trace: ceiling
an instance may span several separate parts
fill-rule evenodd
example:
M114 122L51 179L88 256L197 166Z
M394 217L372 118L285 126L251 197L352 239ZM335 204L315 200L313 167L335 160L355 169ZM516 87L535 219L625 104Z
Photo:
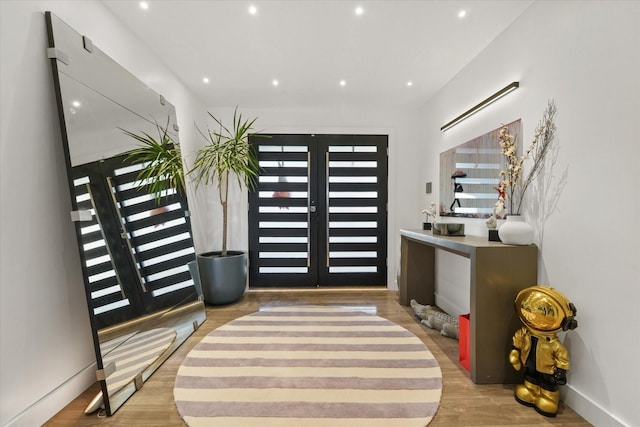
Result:
M429 0L360 1L340 0L257 1L149 0L145 11L139 1L103 0L104 4L127 26L209 107L228 107L237 105L254 108L283 107L371 107L416 108L421 106L441 88L520 15L534 1L502 0L443 1ZM251 6L255 6L255 15L249 12ZM362 7L361 14L356 13L356 7ZM463 9L467 15L458 17Z

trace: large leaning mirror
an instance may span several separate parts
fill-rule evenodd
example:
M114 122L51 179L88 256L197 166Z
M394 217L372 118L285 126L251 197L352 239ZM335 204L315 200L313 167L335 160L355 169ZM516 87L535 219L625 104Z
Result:
M499 135L500 127L446 151L440 153L440 197L439 216L448 216L478 218L489 218L493 212L493 207L498 198L497 188L500 181L500 172L507 165L499 143ZM521 121L520 119L505 125L510 135L520 135Z
M158 199L148 192L138 179L138 173L146 164L132 160L125 153L140 146L138 141L126 134L124 130L140 135L144 132L158 137L159 126L166 130L176 145L178 141L175 107L148 87L92 44L89 38L78 33L50 12L45 12L50 46L47 52L51 61L65 153L72 208L71 217L75 225L97 361L97 377L102 390L84 412L91 412L103 408L107 415L112 415L205 319L204 305L187 266L195 257L186 197L175 191L167 191Z

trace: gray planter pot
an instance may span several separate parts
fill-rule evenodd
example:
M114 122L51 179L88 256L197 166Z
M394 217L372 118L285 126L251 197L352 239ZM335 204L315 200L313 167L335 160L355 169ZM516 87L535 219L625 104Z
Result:
M202 300L202 288L200 282L200 276L198 270L197 260L193 260L195 261L191 261L187 264L192 278L194 282L194 286L197 292L198 298Z
M221 257L221 251L215 251L198 254L197 259L198 268L204 300L206 303L214 305L222 305L231 303L240 299L245 291L247 280L247 258L246 253L239 251L227 251L227 257Z

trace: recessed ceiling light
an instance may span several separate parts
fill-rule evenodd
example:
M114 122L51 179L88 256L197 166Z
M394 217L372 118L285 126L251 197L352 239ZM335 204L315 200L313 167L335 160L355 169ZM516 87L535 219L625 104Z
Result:
M251 15L256 15L257 13L257 7L253 5L251 5L248 10Z
M465 11L467 10L462 10L458 13L458 17L460 18L464 18L465 17L467 12Z
M203 83L208 84L210 80L209 79L208 77L205 77L202 79Z
M144 10L147 10L149 8L149 4L145 1L141 1L139 4L140 8Z
M413 86L413 82L412 81L408 81L407 84L408 87Z
M275 78L272 82L273 87L274 86L278 86L279 85L279 81L276 79Z
M81 104L79 101L75 100L73 101L72 102L72 106L78 108L82 105Z
M339 82L340 86L346 86L346 81L344 80L342 80Z
M356 15L362 15L364 13L364 9L363 8L359 6L360 7L356 7L355 11Z

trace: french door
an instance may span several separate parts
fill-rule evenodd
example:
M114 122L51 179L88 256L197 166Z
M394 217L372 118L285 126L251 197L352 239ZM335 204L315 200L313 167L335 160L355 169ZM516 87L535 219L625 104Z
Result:
M257 151L261 168L257 186L249 195L249 282L251 287L369 286L386 284L387 262L387 154L388 137L384 135L300 135L287 134L251 139Z
M152 196L137 188L137 175L142 165L128 165L121 156L75 167L73 171L75 209L86 213L88 217L77 223L83 272L88 286L89 300L97 328L103 328L198 298L187 264L196 258L192 239L186 197L173 191L163 195L159 205Z

